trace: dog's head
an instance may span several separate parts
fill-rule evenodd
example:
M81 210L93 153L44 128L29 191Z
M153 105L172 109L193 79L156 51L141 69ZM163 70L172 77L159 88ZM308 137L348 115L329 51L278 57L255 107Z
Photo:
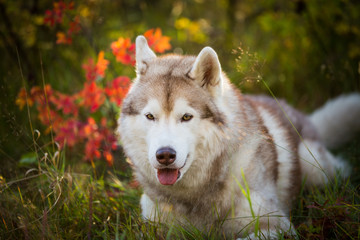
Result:
M172 185L179 181L187 175L189 179L195 180L197 170L199 175L208 170L205 164L198 162L207 160L212 153L219 152L219 139L223 137L221 129L225 124L225 116L220 110L224 86L224 81L217 55L211 47L205 47L197 57L189 56L169 55L158 58L149 47L146 40L142 35L136 38L136 68L137 76L128 94L123 103L119 130L124 148L127 154L131 158L140 177L157 182L163 185Z

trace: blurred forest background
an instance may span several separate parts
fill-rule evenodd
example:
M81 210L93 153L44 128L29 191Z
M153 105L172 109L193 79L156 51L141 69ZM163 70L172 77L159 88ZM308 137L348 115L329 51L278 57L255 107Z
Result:
M46 12L54 8L54 2L47 0L0 0L0 97L0 184L24 177L26 171L39 165L33 160L40 160L46 151L51 151L52 137L38 118L36 109L20 109L16 102L20 89L24 87L29 91L33 87L48 84L54 89L65 94L72 94L82 89L86 80L83 65L90 58L96 59L100 51L104 51L104 56L110 63L106 71L106 76L100 84L106 85L112 79L120 75L132 78L136 75L133 66L120 64L112 53L111 44L120 37L129 38L134 41L135 37L151 29L160 28L164 36L169 36L172 48L165 53L175 53L196 55L205 46L212 46L218 54L224 70L233 82L245 93L270 94L260 79L265 81L277 97L285 99L298 109L309 112L325 103L327 99L346 93L360 91L360 2L353 0L319 0L315 1L301 0L182 0L170 1L132 0L110 1L101 0L63 1L72 8L64 14L64 21L52 26L46 20ZM74 148L65 149L64 171L70 166L78 172L89 174L96 174L93 169L100 168L97 177L112 174L107 172L109 169L118 176L128 169L120 149L112 150L115 158L113 167L105 166L105 161L98 161L91 165L82 161L84 152ZM70 23L76 19L77 28L70 41L59 42L59 32L66 32ZM98 113L116 119L120 110L112 105L106 105L112 109L111 113ZM4 213L0 213L4 223L3 230L8 233L11 226L7 222ZM20 190L15 189L15 196L21 195ZM0 207L10 206L2 202ZM19 227L13 221L13 229ZM42 153L32 154L40 149ZM94 113L93 118L98 120Z

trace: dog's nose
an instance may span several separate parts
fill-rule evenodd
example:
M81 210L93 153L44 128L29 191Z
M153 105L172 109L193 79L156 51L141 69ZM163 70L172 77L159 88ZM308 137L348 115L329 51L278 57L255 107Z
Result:
M175 161L176 157L176 151L173 149L169 147L164 147L157 150L156 155L157 161L161 164L166 165L166 166L171 164Z

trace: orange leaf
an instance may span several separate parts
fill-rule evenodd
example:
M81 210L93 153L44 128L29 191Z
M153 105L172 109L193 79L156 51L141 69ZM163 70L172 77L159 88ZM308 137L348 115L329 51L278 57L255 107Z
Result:
M135 63L135 44L131 43L131 42L130 38L124 38L120 37L117 41L111 43L111 47L112 51L116 58L116 60L124 64L129 64L134 65Z
M30 96L27 95L25 88L21 88L16 99L15 103L19 106L20 110L22 110L25 105L28 104L30 106L32 106L34 102L33 101L30 97Z
M161 53L165 52L167 50L171 49L171 46L169 42L170 41L170 37L161 35L163 34L160 28L155 28L157 29L151 29L145 32L144 35L147 38L149 46L156 52Z
M105 69L106 70L109 63L109 61L105 59L104 58L104 51L100 51L98 55L98 60L96 66L96 71L99 76L104 77L105 73Z
M87 81L91 82L95 80L96 80L97 74L97 68L95 64L93 59L88 59L88 62L83 64L82 67L85 71L85 74Z
M66 35L65 33L61 32L57 32L56 37L57 35L57 39L56 44L70 44L72 43L72 39L71 37Z
M113 157L111 153L107 151L104 151L103 153L103 157L104 155L106 162L107 160L108 165L111 166L113 165Z

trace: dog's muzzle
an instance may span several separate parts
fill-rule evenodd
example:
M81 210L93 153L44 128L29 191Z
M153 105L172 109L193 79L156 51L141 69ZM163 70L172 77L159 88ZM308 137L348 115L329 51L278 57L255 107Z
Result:
M157 169L157 175L159 182L163 185L173 185L177 180L180 176L180 172L179 169L175 168L167 167L170 165L176 160L176 151L170 147L163 147L159 149L158 149L156 153L156 158L159 163L165 167Z

